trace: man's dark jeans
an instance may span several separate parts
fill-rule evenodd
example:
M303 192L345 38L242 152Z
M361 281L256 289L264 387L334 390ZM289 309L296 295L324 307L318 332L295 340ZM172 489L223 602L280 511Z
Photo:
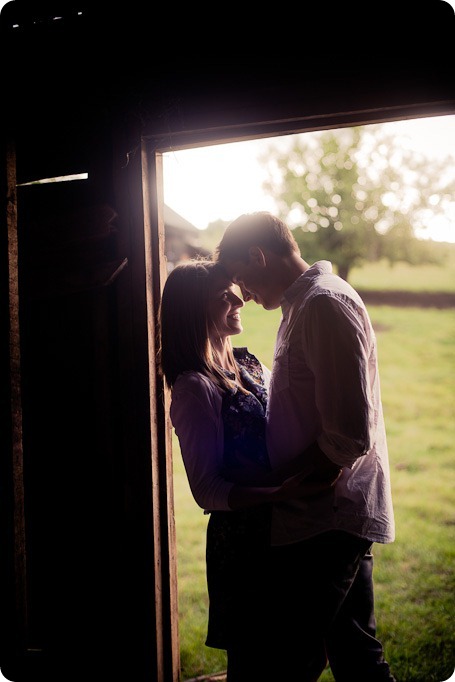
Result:
M265 657L270 659L270 680L293 682L312 682L318 679L328 657L336 682L390 682L394 680L384 656L382 645L376 637L376 623L374 611L373 562L370 542L343 531L329 531L304 541L272 549L271 604L273 617L269 644L270 648Z

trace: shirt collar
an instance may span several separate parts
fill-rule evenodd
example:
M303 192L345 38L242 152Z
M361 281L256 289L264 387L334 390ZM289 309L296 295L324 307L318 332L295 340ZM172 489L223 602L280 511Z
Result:
M288 311L295 299L310 288L315 277L319 276L319 275L332 273L332 262L325 260L321 260L316 262L310 267L292 283L290 287L285 291L281 300L281 306L284 314Z

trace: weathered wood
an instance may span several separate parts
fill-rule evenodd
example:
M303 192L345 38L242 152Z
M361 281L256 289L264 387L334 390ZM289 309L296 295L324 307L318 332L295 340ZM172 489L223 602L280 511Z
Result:
M164 386L157 362L158 356L157 335L160 299L166 275L164 247L165 242L162 191L162 158L148 149L148 145L144 142L142 150L144 210L145 254L147 277L147 302L149 338L149 363L152 473L155 555L156 635L159 653L157 675L157 682L178 682L180 671L178 624L177 566L172 477L172 453L169 421L166 412L168 406L165 396Z
M10 396L11 433L12 437L12 471L14 543L15 594L16 608L16 644L18 652L25 652L27 647L28 623L27 598L27 571L24 496L24 471L22 405L21 386L22 379L21 370L21 347L20 316L17 213L16 174L16 159L14 141L8 137L6 146L7 192L6 215L8 242L9 319Z

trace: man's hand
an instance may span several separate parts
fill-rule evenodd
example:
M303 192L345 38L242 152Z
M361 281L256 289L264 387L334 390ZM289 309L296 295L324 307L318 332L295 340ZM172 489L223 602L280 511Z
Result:
M336 483L342 472L342 467L336 464L329 459L318 445L315 443L311 448L311 457L314 469L313 473L309 476L308 480L321 483L324 483L331 487Z
M342 473L342 468L331 461L320 448L317 443L315 443L302 454L305 459L305 464L300 471L287 477L280 489L280 499L290 499L294 497L302 498L315 496L323 494L331 490L335 485Z
M300 499L316 497L329 491L335 484L341 474L341 469L337 475L330 478L322 479L317 479L304 473L299 473L287 478L279 488L276 497L276 501L284 501L294 499Z

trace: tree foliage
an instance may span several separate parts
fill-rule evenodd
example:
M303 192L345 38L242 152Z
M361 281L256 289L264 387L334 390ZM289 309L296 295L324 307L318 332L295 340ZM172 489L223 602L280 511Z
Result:
M386 258L391 264L400 261L416 264L439 262L440 256L428 240L418 239L415 231L422 230L430 216L443 214L454 197L455 179L453 172L453 161L429 159L411 149L403 139L385 132L381 125L368 125L294 136L291 147L285 151L272 145L261 160L267 165L268 179L264 184L264 189L272 194L277 204L279 215L292 227L303 256L308 262L323 259L332 261L343 278L348 279L351 268L367 262Z
M221 240L225 230L229 223L229 221L224 221L221 219L217 220L209 223L204 233L204 246L213 254L216 247Z

